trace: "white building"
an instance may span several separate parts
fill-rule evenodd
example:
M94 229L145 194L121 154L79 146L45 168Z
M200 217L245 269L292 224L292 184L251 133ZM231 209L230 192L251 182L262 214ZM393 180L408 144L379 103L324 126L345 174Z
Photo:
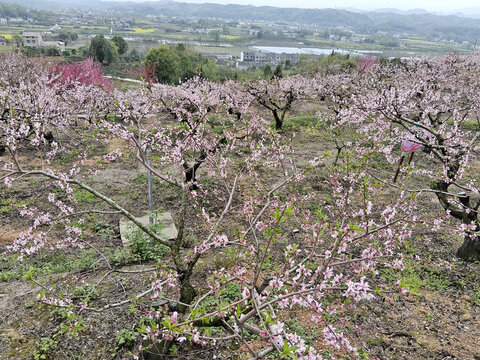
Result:
M41 33L35 32L23 32L22 35L23 46L30 47L35 47L42 46L42 37Z
M42 36L42 34L37 32L23 32L22 35L23 45L26 47L40 47L54 46L63 51L65 50L65 43L61 41L43 41Z
M299 54L275 53L269 52L254 51L250 52L241 52L240 61L243 62L249 62L271 64L277 65L281 62L285 62L288 60L292 63L297 63L299 56Z

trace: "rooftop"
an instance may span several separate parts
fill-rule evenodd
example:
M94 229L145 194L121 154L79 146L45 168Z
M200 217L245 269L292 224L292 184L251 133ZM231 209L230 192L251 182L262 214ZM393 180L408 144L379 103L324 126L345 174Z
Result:
M41 36L41 33L39 32L30 32L24 31L22 34L22 36Z

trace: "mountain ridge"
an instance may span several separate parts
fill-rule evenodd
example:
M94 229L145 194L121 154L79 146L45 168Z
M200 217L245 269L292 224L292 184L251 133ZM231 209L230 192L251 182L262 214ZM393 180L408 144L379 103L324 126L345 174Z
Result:
M56 10L67 8L85 9L105 11L116 11L126 16L151 15L186 18L211 18L235 21L250 21L281 22L306 26L313 26L318 29L335 28L353 31L362 34L388 33L399 34L415 34L431 39L438 39L453 40L457 42L468 41L475 41L480 33L480 19L430 13L423 9L413 9L406 12L390 8L367 12L354 12L343 9L318 9L282 8L269 6L204 4L194 4L167 0L152 2L112 2L89 0L70 0L60 3L54 0L9 0L9 2L33 8Z

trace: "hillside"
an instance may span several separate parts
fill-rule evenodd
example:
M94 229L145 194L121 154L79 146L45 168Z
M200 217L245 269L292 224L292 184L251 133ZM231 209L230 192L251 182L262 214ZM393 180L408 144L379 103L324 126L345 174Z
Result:
M374 33L378 32L395 33L407 33L427 37L447 37L457 40L466 40L475 41L480 30L480 19L467 18L453 15L445 16L432 14L417 10L408 12L396 13L394 9L385 9L379 12L367 12L361 13L338 9L316 9L282 8L265 6L202 4L194 4L171 1L147 2L142 3L93 1L89 0L58 2L60 1L14 0L10 2L34 8L56 10L64 8L97 9L107 11L115 11L125 15L138 16L148 16L146 15L188 18L214 18L239 21L268 21L311 26L322 29L336 27L363 33Z

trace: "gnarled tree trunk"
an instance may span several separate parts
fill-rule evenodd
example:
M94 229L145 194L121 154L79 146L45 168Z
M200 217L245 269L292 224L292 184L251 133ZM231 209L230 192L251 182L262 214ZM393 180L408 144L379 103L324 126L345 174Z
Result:
M480 229L478 221L478 210L480 202L472 206L470 197L465 193L460 193L456 195L460 203L461 207L456 207L449 201L448 188L450 184L444 181L439 180L430 186L432 189L436 191L437 198L444 209L450 211L450 215L462 221L462 223L468 226L475 223L475 228L467 231L462 245L458 250L456 254L457 257L465 261L480 261L480 237L476 236L476 234ZM455 194L450 195L454 196Z
M464 238L464 242L458 250L456 255L463 260L471 262L476 261L480 261L480 237L475 235L473 232L468 232ZM480 230L477 225L475 232L477 232Z

